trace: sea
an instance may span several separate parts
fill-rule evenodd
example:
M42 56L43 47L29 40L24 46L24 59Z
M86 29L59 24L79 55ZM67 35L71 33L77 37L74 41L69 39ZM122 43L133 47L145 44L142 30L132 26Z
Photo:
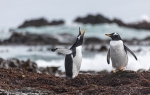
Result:
M58 26L54 26L34 27L30 27L19 29L15 28L11 28L15 31L20 32L26 32L36 34L51 34L55 35L63 33L69 33L75 36L79 35L78 34L78 30L79 26L82 29L86 28L85 38L86 37L96 37L104 40L109 38L105 36L106 33L110 33L115 32L119 33L123 40L132 40L133 38L142 39L143 39L150 36L150 30L139 30L130 28L122 27L119 26L115 24L101 24L93 25L87 24L87 25L75 23L71 23L67 24ZM6 59L16 58L20 60L26 60L30 59L32 61L36 62L39 67L59 67L59 70L64 71L64 61L65 55L61 55L51 51L46 48L51 48L51 45L40 45L36 46L18 45L0 45L0 57ZM85 47L83 43L83 56L82 60L81 71L100 71L104 70L111 71L113 70L112 65L113 64L107 64L106 58L107 54L107 52L94 52L88 51L84 49ZM128 70L132 70L136 71L140 69L149 70L150 68L149 57L150 59L150 46L132 45L127 45L135 54L139 60L135 60L133 56L129 53L128 54L129 58L128 65L126 68ZM0 29L0 39L1 41L9 38L12 34L13 33L8 30L10 29ZM109 47L109 42L107 45L108 49ZM65 46L61 46L57 45L60 47L64 47ZM67 48L71 47L72 46L68 46ZM66 40L64 39L66 38L62 39L60 40Z

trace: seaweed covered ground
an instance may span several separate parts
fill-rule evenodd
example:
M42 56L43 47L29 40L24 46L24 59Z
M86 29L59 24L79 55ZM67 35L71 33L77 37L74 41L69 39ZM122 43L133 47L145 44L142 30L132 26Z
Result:
M141 72L127 71L119 71L115 73L103 74L91 75L93 74L79 74L76 78L72 79L67 79L63 77L57 77L53 75L35 73L31 72L29 72L19 69L5 69L1 68L0 71L0 94L11 94L13 95L26 93L26 94L55 95L67 95L65 94L72 95L121 95L146 95L150 94L150 72L146 71Z

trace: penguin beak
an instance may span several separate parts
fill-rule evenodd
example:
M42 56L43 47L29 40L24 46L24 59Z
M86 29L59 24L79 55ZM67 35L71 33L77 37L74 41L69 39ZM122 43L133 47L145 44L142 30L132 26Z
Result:
M83 33L81 30L81 36L83 36L86 31L86 29L84 29Z
M110 34L104 34L109 37L112 35Z

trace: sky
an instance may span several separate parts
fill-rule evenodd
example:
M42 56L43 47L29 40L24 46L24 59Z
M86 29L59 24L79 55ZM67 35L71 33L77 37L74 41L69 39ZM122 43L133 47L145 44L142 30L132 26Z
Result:
M81 16L85 16L88 14L101 14L109 18L118 18L126 22L140 19L145 18L149 20L150 14L150 0L52 0L54 1L50 0L0 0L0 28L4 28L17 27L21 24L26 20L34 19L43 17L50 21L55 20L53 19L57 20L62 19L68 22L69 22L73 21L76 17Z

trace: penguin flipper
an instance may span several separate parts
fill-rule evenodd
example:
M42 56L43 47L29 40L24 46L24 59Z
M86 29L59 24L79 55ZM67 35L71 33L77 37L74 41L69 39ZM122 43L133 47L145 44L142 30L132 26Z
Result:
M126 46L124 45L125 50L128 51L133 55L136 60L137 60L137 58L135 54Z
M56 52L61 53L65 55L71 54L72 52L72 50L63 48L54 48L56 49L51 49L52 52Z
M107 63L110 64L110 50L109 48L107 55Z

